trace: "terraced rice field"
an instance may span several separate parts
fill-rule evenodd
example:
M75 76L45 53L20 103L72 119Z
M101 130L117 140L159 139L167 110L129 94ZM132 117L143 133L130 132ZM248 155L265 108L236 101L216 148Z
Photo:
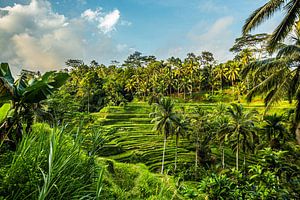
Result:
M105 130L110 130L114 129L116 131L110 131L110 133L107 137L107 142L102 149L99 156L110 158L120 162L131 163L144 163L151 170L157 172L160 170L163 147L163 136L156 133L153 129L153 125L149 116L152 108L147 103L131 103L124 107L112 106L104 108L98 113L93 114L97 119L95 123L103 126ZM183 164L193 164L195 156L194 149L194 145L189 141L181 137L178 150L178 165ZM166 168L174 165L175 151L176 151L175 144L175 138L168 138L165 159ZM235 162L235 155L229 150L225 150L225 164L228 165L234 166ZM216 150L218 148L213 148L212 151L216 159L217 164L221 164L221 153ZM199 104L180 104L176 107L187 106L187 110L192 110L192 108ZM214 104L201 105L208 109L216 105ZM252 162L248 158L248 162Z

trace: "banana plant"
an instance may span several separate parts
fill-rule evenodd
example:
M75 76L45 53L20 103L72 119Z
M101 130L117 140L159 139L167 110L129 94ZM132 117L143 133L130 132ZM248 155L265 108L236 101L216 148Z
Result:
M0 68L0 103L5 103L10 102L11 106L10 110L5 119L0 126L0 138L6 139L15 144L22 138L23 130L23 125L27 133L30 131L33 120L34 113L39 106L41 101L46 100L53 92L61 87L65 83L69 76L67 73L53 71L47 72L42 75L37 75L31 74L24 70L16 80L12 75L8 63L1 63Z

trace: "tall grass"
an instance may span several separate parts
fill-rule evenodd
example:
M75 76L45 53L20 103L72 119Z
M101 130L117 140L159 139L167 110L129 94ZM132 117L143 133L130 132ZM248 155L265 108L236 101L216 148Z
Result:
M106 159L97 157L105 138L99 129L91 129L83 134L81 128L69 132L70 128L51 128L46 124L34 124L33 131L29 134L25 134L16 151L7 151L3 154L0 153L0 199L36 199L40 200L53 199L93 199L97 200L106 199L117 199L121 200L134 199L181 199L176 192L176 188L173 180L150 173L147 167L143 165L135 165L119 163Z
M100 199L101 189L102 191L103 169L95 163L95 155L89 155L81 148L86 139L80 133L80 128L75 132L67 132L62 128L59 130L55 128L53 130L46 125L40 125L33 126L33 133L25 135L15 152L10 152L0 156L0 161L6 161L6 164L0 168L0 198L9 199L37 199L41 200L48 199Z

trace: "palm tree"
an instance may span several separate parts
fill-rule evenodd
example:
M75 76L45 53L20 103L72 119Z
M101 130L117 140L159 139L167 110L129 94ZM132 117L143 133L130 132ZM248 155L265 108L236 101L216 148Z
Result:
M223 115L218 117L217 116L216 122L216 126L218 126L217 134L217 138L220 142L220 146L222 150L222 159L221 157L222 163L222 167L224 170L225 166L225 162L224 147L227 141L228 133L230 132L229 127L229 118Z
M214 68L215 78L218 79L219 79L220 83L221 93L223 90L223 79L225 78L225 74L228 69L227 70L225 63L224 65L223 63L218 65Z
M175 140L176 147L175 156L175 165L174 169L176 172L177 166L178 149L179 140L180 136L182 137L186 136L187 131L191 128L188 127L190 126L189 119L185 116L183 115L177 119L179 119L179 121L175 122Z
M245 165L245 158L246 150L249 149L253 149L253 138L255 134L256 130L254 123L256 121L255 117L256 113L256 111L245 111L242 105L235 104L231 104L231 107L228 108L228 113L231 119L231 121L229 124L230 130L229 134L229 138L234 138L234 144L236 152L236 168L238 171L239 163L239 157L240 145L242 145L242 149L244 154L244 167Z
M161 174L163 174L164 169L165 151L166 147L166 143L168 136L174 133L175 126L176 124L179 120L177 115L174 111L174 102L169 98L160 98L159 103L155 103L155 111L149 114L153 118L151 122L153 123L154 122L155 123L154 128L154 130L158 132L159 134L163 134L164 138L163 152L162 159L162 163Z
M278 148L280 145L280 140L285 141L285 134L287 131L285 127L282 123L284 119L284 116L282 115L273 114L275 115L270 115L264 116L264 120L266 123L263 127L263 128L265 132L267 141L270 143L271 148Z
M226 63L228 68L226 75L227 79L230 80L234 91L234 82L239 78L240 66L239 62L235 61L230 61Z
M221 157L222 163L222 168L226 167L225 166L224 151L225 142L226 143L228 139L228 134L230 131L230 124L229 117L226 115L227 107L225 104L221 103L217 105L215 109L213 109L213 113L215 126L217 128L216 133L217 138L220 142L220 146L222 149L222 159Z
M186 72L187 77L189 77L188 82L190 83L189 86L190 97L192 98L194 85L195 79L195 75L196 69L200 66L199 59L196 55L192 53L188 53L187 56L187 57L184 61L184 65Z
M246 49L244 49L237 54L235 58L236 59L240 62L242 70L245 66L246 66L252 61L254 60L253 50L252 50L248 48ZM247 91L249 91L250 87L250 83L249 79L252 79L251 74L248 74L246 78L246 81L243 82L246 82L247 87Z
M247 96L249 102L255 95L262 94L266 94L265 101L266 109L266 113L272 105L277 102L281 99L287 96L291 103L295 98L297 101L295 109L295 125L296 129L295 133L298 144L300 144L300 66L299 62L300 56L300 28L299 24L296 28L296 36L292 38L294 44L288 45L282 44L279 50L276 58L272 58L259 61L253 62L243 69L242 74L243 77L247 76L248 73L253 73L257 77L262 76L263 78L257 85L250 90Z
M211 156L210 158L211 149L210 145L213 140L214 135L213 132L212 124L210 120L210 112L208 112L199 106L197 106L193 112L194 116L192 122L192 133L191 131L193 141L195 145L195 172L197 171L198 163L199 160L202 164L207 164L209 160L210 162Z
M265 21L275 14L276 12L280 10L284 11L285 15L284 15L283 19L271 35L268 46L271 51L274 51L280 42L284 40L288 34L292 31L293 25L299 20L300 4L300 0L270 0L252 13L246 21L243 27L243 34L245 35Z

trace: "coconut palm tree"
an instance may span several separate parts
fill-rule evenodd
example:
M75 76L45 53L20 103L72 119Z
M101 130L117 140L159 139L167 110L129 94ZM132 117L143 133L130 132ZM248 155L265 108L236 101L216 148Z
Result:
M240 146L241 144L244 155L244 167L245 165L245 158L246 150L249 149L253 149L253 138L256 132L256 129L254 124L256 120L255 117L257 113L256 111L245 111L242 105L235 104L231 104L227 111L230 117L231 121L229 124L229 138L235 140L233 140L236 152L236 168L238 171L239 165L239 156Z
M283 19L273 32L270 38L268 46L270 51L274 51L280 42L284 40L288 34L292 31L294 24L299 20L300 6L300 0L270 0L262 6L257 9L249 16L244 25L242 30L244 35L245 35L255 28L274 15L278 11L284 11L284 15Z
M194 109L192 122L191 133L192 139L195 145L195 173L197 170L199 161L202 165L206 165L210 163L211 161L211 142L212 142L215 135L214 134L214 125L211 121L211 112L205 110L199 106L198 106Z
M253 87L249 92L247 96L249 102L255 95L262 94L266 94L265 101L266 109L266 113L272 105L287 96L291 103L295 98L297 101L295 109L295 125L296 129L295 133L298 144L300 144L300 66L299 62L300 56L300 26L297 24L295 36L292 36L293 44L289 45L282 44L278 51L276 58L271 58L259 61L253 62L243 69L242 76L245 77L249 73L254 73L254 76L258 77L261 76L262 80Z
M223 81L225 77L226 72L228 69L225 64L222 63L222 64L217 65L213 70L215 75L215 79L218 79L220 82L220 87L222 93L223 90L223 85L224 85Z
M226 63L226 64L228 68L226 75L227 79L231 81L232 86L234 89L234 83L239 77L240 67L240 63L236 61L230 61Z
M224 149L228 139L228 134L230 131L230 121L228 116L226 112L227 112L227 107L225 104L221 103L219 103L213 111L214 122L216 129L216 137L218 141L219 139L221 150L222 148L222 159L221 157L222 163L222 168L226 167L225 166Z
M164 136L163 154L162 157L162 161L161 174L163 174L164 168L165 154L167 137L174 133L174 131L176 124L179 120L177 115L174 111L174 103L170 98L166 98L164 97L160 99L158 103L155 103L155 111L149 114L153 118L151 122L153 123L154 122L155 124L153 129Z
M176 172L177 166L178 148L179 140L180 137L185 137L190 128L190 122L187 116L183 115L178 118L178 121L175 122L175 143L176 147L175 154L175 160L174 169Z

